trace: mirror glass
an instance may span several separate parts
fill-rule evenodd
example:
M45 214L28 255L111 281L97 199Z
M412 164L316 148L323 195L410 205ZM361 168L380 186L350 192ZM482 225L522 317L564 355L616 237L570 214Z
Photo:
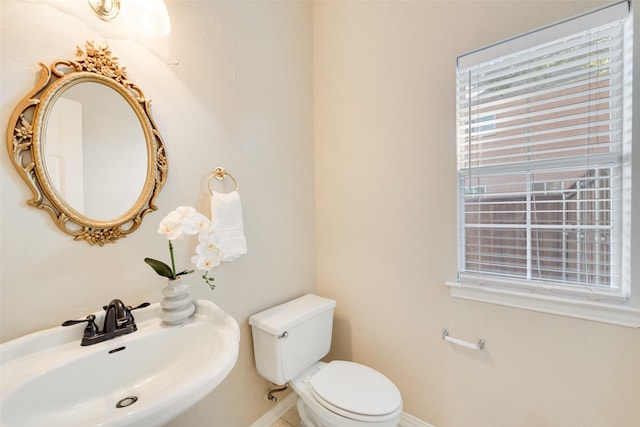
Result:
M46 171L53 186L63 200L75 211L92 219L104 221L119 217L127 212L141 194L147 175L147 148L141 124L135 112L124 98L110 87L100 82L84 81L64 89L53 103L45 120L44 141Z

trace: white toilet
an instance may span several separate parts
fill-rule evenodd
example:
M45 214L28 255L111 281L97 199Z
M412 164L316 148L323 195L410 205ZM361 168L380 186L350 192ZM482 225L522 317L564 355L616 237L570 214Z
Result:
M388 378L373 369L357 363L344 361L319 362L330 350L335 301L312 294L308 294L251 316L249 320L252 329L256 367L261 376L277 385L289 384L298 395L297 406L302 421L306 427L397 427L402 411L402 400L399 390Z

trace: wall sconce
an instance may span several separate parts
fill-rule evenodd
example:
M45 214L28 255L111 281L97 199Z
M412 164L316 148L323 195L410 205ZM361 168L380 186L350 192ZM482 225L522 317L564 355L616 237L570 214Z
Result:
M99 18L105 21L119 22L134 35L139 35L155 37L162 37L168 35L171 29L169 14L165 4L163 0L88 0L90 6Z
M120 0L88 0L91 7L101 20L110 21L117 17L120 11Z

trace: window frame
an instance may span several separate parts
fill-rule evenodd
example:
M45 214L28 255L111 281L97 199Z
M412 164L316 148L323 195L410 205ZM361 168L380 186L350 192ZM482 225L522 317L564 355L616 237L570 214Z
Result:
M636 280L634 293L631 278L631 252L632 248L631 229L631 208L633 193L640 194L637 189L623 188L625 193L623 198L622 242L622 253L620 257L623 264L621 274L622 285L619 289L611 288L589 289L574 287L568 284L548 282L537 282L512 278L486 278L461 272L459 266L465 242L463 234L459 229L457 241L458 253L458 276L456 280L446 282L452 297L472 300L560 315L632 327L640 327L640 306L638 297L640 293L640 281ZM553 40L565 31L566 23L581 21L592 22L594 15L604 10L625 3L630 10L625 24L627 28L624 34L633 34L633 9L630 2L624 1L525 34L472 52L488 58L501 56L502 43L526 44L527 35L534 33L539 37ZM631 95L624 99L626 111L624 125L626 138L631 138L631 127L633 123L630 111ZM630 90L632 82L629 64L625 64L625 90ZM628 164L622 173L631 173L631 156L627 152ZM631 40L625 40L625 44L632 45ZM456 185L460 193L460 182ZM635 297L635 304L632 298L632 292ZM458 228L462 226L458 220ZM631 55L630 51L624 54ZM636 230L635 235L640 236Z

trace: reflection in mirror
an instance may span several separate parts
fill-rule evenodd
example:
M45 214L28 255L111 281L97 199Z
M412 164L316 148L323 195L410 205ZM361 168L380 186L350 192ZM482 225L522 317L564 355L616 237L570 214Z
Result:
M46 169L55 189L68 205L79 213L96 220L107 220L121 216L135 203L143 188L147 174L146 165L147 156L145 138L141 125L134 111L119 94L103 84L89 81L79 83L66 89L55 101L46 118L46 126L44 142Z
M14 166L33 193L33 197L26 203L50 213L57 227L76 239L101 246L107 243L113 243L136 230L147 213L157 209L155 201L166 180L168 169L163 142L150 114L150 103L138 86L129 81L124 69L106 46L87 42L85 49L78 47L75 60L58 60L49 67L41 63L40 77L35 87L18 105L11 116L7 134L7 147Z

